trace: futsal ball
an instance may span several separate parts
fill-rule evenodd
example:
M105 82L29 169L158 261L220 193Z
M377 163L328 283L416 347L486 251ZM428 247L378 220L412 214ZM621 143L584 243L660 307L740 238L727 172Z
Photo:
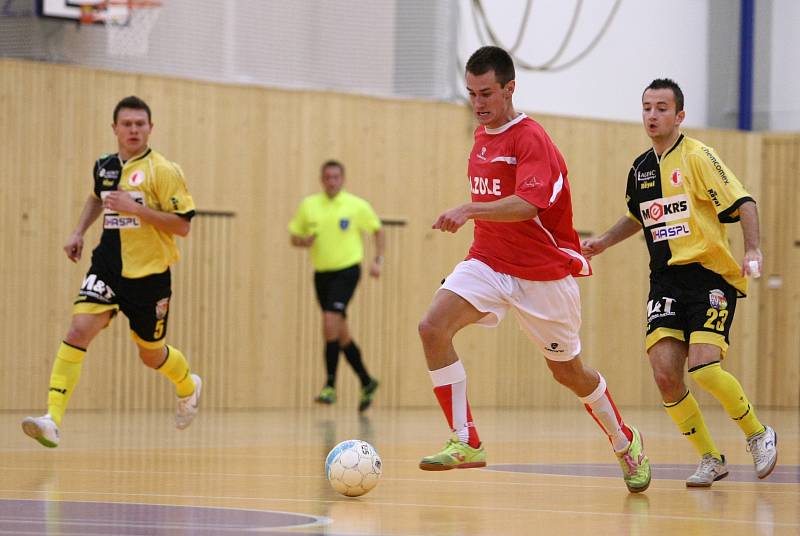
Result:
M328 455L325 462L325 469L327 478L334 490L348 497L355 497L363 495L375 487L382 473L382 463L380 457L374 447L366 441L358 440L346 440L335 446Z

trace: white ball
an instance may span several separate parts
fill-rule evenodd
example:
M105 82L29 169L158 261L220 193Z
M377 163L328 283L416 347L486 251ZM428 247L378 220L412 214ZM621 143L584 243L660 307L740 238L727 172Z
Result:
M382 463L380 457L374 447L365 441L357 440L346 440L335 446L328 455L325 462L325 470L327 478L334 490L346 496L352 497L361 496L375 487L382 473Z

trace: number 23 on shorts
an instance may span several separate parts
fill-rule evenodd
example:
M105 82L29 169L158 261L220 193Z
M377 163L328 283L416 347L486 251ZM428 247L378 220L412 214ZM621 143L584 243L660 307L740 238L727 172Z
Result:
M721 332L725 331L725 323L728 317L728 310L719 310L709 307L705 313L708 318L704 324L704 327Z

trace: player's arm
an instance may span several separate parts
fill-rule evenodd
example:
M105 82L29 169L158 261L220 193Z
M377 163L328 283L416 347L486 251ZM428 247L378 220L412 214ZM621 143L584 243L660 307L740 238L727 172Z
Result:
M385 241L385 233L383 228L381 227L374 232L373 237L374 235L375 258L374 258L370 268L370 275L373 277L380 277L382 265L384 261Z
M89 195L81 212L78 223L75 229L64 246L64 250L70 260L77 262L81 257L84 244L83 236L88 229L100 215L102 211L102 201L93 195Z
M626 214L619 219L612 227L598 237L585 239L581 242L582 254L588 259L603 252L610 247L632 236L641 230L641 224Z
M742 275L752 275L756 277L761 273L763 258L760 248L760 234L758 213L756 205L754 201L747 201L738 208L739 212L740 224L742 229L745 251L742 263Z
M138 203L125 191L116 190L107 194L103 201L103 207L118 212L132 214L138 217L143 221L167 233L184 237L188 235L191 228L191 222L189 218L179 214L157 210Z
M513 222L530 220L537 216L538 208L514 194L492 202L467 203L451 209L441 214L433 225L433 229L450 232L455 232L470 219L500 222Z

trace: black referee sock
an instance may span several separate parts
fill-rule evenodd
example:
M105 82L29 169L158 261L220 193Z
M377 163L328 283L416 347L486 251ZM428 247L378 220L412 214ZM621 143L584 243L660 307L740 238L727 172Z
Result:
M325 356L327 376L327 386L331 387L335 387L335 383L339 359L340 346L338 340L334 340L326 342L325 351Z
M342 349L348 362L351 366L358 376L362 386L366 386L372 380L363 363L360 350L356 344L351 340L350 344Z

